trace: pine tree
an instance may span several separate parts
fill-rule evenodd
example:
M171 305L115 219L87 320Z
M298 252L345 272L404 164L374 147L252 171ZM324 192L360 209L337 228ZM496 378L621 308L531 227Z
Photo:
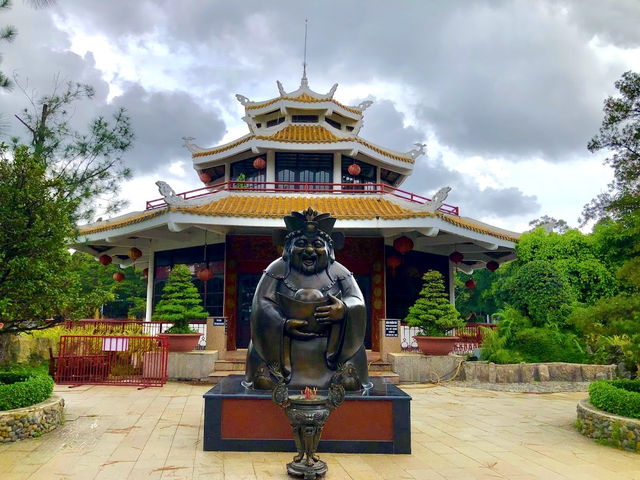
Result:
M189 328L188 322L193 319L205 319L208 315L201 304L202 300L198 291L191 281L191 272L186 265L176 265L171 272L167 283L164 288L161 298L157 305L152 319L173 322L173 327L166 332L168 333L197 333Z
M431 336L445 336L450 329L464 326L464 323L455 307L450 302L444 286L443 276L440 272L433 270L429 270L423 276L423 287L419 294L418 298L413 306L409 308L408 314L404 320L409 326L418 327L420 331L420 335Z

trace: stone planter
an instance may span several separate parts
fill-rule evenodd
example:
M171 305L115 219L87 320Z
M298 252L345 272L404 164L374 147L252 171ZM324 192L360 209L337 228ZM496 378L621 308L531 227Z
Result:
M53 395L48 399L40 403L30 406L12 410L0 411L0 443L5 443L32 437L37 437L56 428L63 423L63 418L64 400L60 397Z
M199 340L202 335L201 333L179 334L173 334L163 333L158 335L159 337L167 339L169 352L188 352L194 350L198 344Z
M588 399L582 399L577 406L577 420L575 425L581 434L591 438L596 439L616 447L640 453L640 419L636 419L619 416L599 409L590 404Z
M416 340L418 347L423 354L428 355L447 355L453 351L456 344L460 341L460 337L454 336L437 337L421 336L412 337Z

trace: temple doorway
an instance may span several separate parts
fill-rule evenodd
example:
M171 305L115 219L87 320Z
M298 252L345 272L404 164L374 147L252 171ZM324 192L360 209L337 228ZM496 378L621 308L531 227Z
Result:
M250 323L251 308L254 294L258 283L261 277L262 273L244 273L238 275L238 296L237 300L238 310L237 325L236 348L241 349L247 348L251 338Z

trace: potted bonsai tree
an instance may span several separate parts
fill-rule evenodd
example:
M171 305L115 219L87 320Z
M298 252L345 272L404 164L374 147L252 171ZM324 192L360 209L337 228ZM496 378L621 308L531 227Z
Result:
M459 337L450 335L451 329L463 327L465 323L454 306L450 302L445 289L442 273L434 270L429 270L423 276L423 286L414 305L409 308L408 314L404 320L408 325L419 329L419 335L414 336L419 348L424 354L433 355L446 355L452 351Z
M178 351L183 352L193 350L197 345L201 334L189 327L189 321L193 319L205 319L208 315L201 304L201 296L191 281L192 276L189 268L185 265L176 265L172 270L165 286L160 300L157 305L152 319L173 322L173 326L160 335L169 337L169 351Z

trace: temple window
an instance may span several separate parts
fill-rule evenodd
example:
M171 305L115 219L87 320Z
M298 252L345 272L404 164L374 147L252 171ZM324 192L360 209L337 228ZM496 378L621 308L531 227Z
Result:
M319 117L316 115L293 115L292 118L292 122L295 123L316 123L319 121Z
M349 131L353 131L354 129L354 127L352 126L346 126L346 130Z
M325 118L325 121L330 125L339 130L341 129L341 124L338 122L329 118Z
M380 176L381 180L386 183L392 186L396 185L397 182L401 175L399 173L389 170L382 168L381 167Z
M269 120L266 123L266 127L268 128L279 124L284 122L285 120L285 118L284 117L280 117L275 119Z
M346 183L365 184L373 184L377 183L377 167L344 155L342 156L341 171L341 181L344 185ZM351 164L355 163L362 169L359 175L355 177L351 176L348 169ZM342 186L343 190L362 190L375 189L375 187L356 187Z
M260 155L240 161L232 163L230 172L231 174L231 180L240 180L240 183L231 185L235 188L264 189L266 180L266 169L259 170L254 167L253 163L256 158L260 157L264 157L264 155ZM250 183L252 182L260 182L258 183Z
M278 185L278 189L298 189L311 188L317 190L327 190L331 189L331 185L317 185L323 183L332 183L333 163L333 153L305 153L283 152L276 152L275 156L276 160L276 180L279 182L301 182L315 184L310 186L289 184Z

